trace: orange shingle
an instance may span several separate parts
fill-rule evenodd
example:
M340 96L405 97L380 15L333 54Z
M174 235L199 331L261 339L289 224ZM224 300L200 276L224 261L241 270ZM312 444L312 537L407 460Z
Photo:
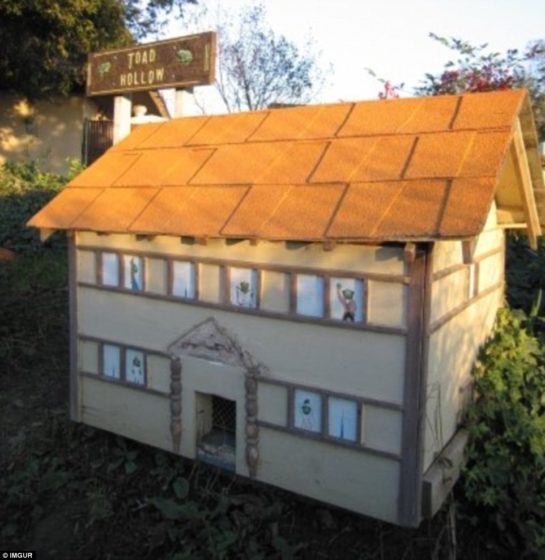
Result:
M253 186L247 196L223 230L223 234L235 236L248 235L246 228L250 227L252 231L251 235L268 239L319 239L323 237L338 202L344 190L344 186L336 185L320 185L318 186L266 187Z
M448 130L455 115L460 101L460 96L436 96L420 100L423 101L417 105L411 116L404 124L400 126L397 132L405 133L439 132Z
M415 139L411 136L371 137L339 139L333 140L318 167L311 177L311 182L336 182L388 180L400 178Z
M250 137L250 141L269 141L290 139L332 138L343 122L353 104L338 104L336 105L312 106L296 107L272 110L255 133Z
M130 135L125 138L116 144L110 149L114 151L132 150L136 148L163 125L161 123L152 123L148 124L144 124L133 127Z
M188 144L193 145L227 144L244 142L259 126L268 115L265 111L260 113L244 113L228 115L220 115L207 121L190 140Z
M261 227L266 220L275 212L282 200L293 186L288 185L257 185L250 188L237 210L231 217L222 230L222 234L226 236L238 237L242 237L246 235L250 237L259 237L262 231Z
M340 238L356 239L360 237L367 239L373 238L377 228L386 213L406 184L397 180L391 182L359 183L350 184L340 206L334 217L327 234L328 238Z
M338 133L338 137L386 134L392 134L404 132L423 132L447 130L455 111L457 98L455 97L417 98L393 100L382 100L355 104L354 108L346 122Z
M492 177L476 179L455 179L452 183L445 207L441 223L438 229L438 234L442 236L461 237L473 235L483 227L494 196L496 185L496 179Z
M191 139L208 120L210 117L195 117L175 119L163 123L150 135L139 144L137 148L144 149L153 148L153 149L174 147L181 147L188 143Z
M477 94L468 94L462 97L460 108L453 124L453 130L464 129L468 129L475 130L479 129L505 127L510 129L513 124L513 119L520 109L523 101L526 94L525 90L515 90L511 91L500 91Z
M383 240L416 237L430 237L436 233L445 197L446 181L395 181L391 182L365 183L351 184L326 236L333 238L361 238Z
M496 176L501 167L501 164L506 155L511 139L511 135L510 131L504 131L502 132L477 132L473 142L465 158L458 174L460 177Z
M36 214L31 219L27 225L43 228L60 229L68 229L74 221L86 208L90 204L103 192L103 189L85 188L66 188Z
M85 187L109 187L138 160L141 154L136 152L112 151L107 151L103 156L96 161L70 182L70 186Z
M431 238L435 236L443 213L447 188L447 182L443 180L424 180L420 181L405 181L397 196L377 227L374 234L378 239L393 239L407 237Z
M294 142L290 145L285 147L280 155L259 175L255 179L255 183L260 184L290 184L305 183L317 165L327 146L326 142Z
M220 146L206 164L192 180L190 184L252 184L258 176L262 174L275 159L286 152L292 144L288 143L260 143L256 144L237 144Z
M296 186L290 189L281 200L276 210L261 227L260 236L267 239L289 239L293 240L306 239L320 239L324 237L328 226L336 207L345 187L338 185L320 185L318 186Z
M201 149L183 148L181 149L165 149L160 151L160 161L158 161L158 153L154 150L145 151L135 164L116 180L114 186L160 186L175 185L180 186L186 184L210 156L214 151L210 149Z
M131 226L129 231L144 233L155 233L159 231L165 234L212 237L221 237L221 230L247 191L247 187L222 187L208 186L206 187L170 187L162 189L149 207L144 210Z
M405 178L419 178L452 177L457 176L474 139L475 133L471 132L444 132L423 135L419 136L415 149L405 174Z
M91 203L74 221L70 226L75 229L120 232L127 231L131 223L150 202L158 191L150 188L116 188L106 190Z

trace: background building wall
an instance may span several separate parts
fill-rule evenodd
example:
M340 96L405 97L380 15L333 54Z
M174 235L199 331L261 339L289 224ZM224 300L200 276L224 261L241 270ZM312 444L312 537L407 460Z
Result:
M26 162L37 161L41 170L59 173L67 171L67 159L81 160L84 119L96 116L97 109L93 101L87 100L82 96L74 96L49 100L41 100L31 103L25 99L5 93L0 93L0 164L9 161Z

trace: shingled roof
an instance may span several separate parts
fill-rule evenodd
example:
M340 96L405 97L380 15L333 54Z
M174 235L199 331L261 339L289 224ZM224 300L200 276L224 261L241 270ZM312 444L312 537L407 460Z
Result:
M226 115L183 118L159 124L141 125L76 178L57 197L32 218L29 224L47 230L63 229L221 238L318 241L353 241L372 242L472 237L480 232L502 182L505 166L513 157L519 174L530 178L530 194L508 195L510 209L516 207L537 216L534 197L545 194L537 150L537 141L526 91L506 91L489 93L295 107ZM513 143L518 134L524 154L514 152Z

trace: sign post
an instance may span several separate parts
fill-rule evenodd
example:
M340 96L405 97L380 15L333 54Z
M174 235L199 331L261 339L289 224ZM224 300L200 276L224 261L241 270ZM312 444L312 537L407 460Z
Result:
M119 95L114 97L114 114L113 137L113 143L116 144L130 133L131 125L132 100L130 95Z
M176 103L175 116L181 116L180 110L193 86L213 84L215 76L216 36L214 32L199 34L90 54L88 58L87 73L87 96L108 95L115 95L114 106L114 144L130 133L131 103L130 93L138 91L146 91L170 88L176 88Z

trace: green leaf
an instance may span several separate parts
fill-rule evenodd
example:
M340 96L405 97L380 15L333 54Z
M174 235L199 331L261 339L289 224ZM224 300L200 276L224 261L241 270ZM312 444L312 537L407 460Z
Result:
M182 499L186 498L189 493L190 485L188 481L184 478L179 477L175 479L172 485L175 494L178 499Z
M179 504L173 500L162 497L154 497L148 501L158 509L164 518L174 520L183 518L194 519L199 517L200 513L196 505L192 502L188 502L184 504Z
M216 549L219 553L225 551L233 544L238 540L238 534L232 531L226 530L221 533L221 535L216 544Z
M111 472L116 469L123 463L124 459L125 458L121 457L113 461L108 465L107 470L108 473Z

